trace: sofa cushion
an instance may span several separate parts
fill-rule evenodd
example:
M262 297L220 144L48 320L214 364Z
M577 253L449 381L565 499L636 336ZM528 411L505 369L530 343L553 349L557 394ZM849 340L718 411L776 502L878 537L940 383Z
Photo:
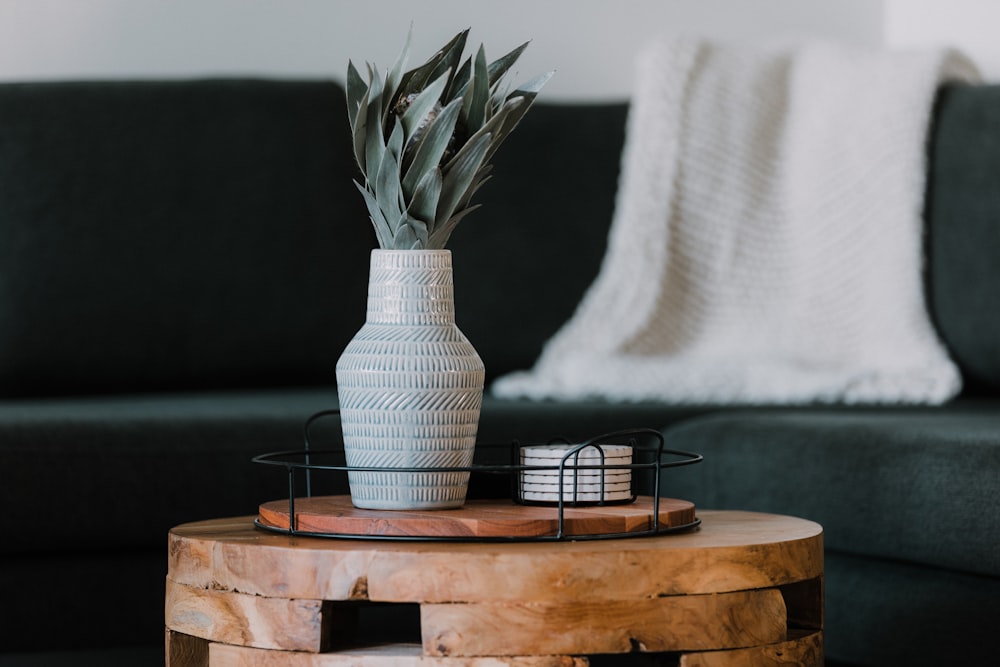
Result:
M1000 576L1000 516L994 511L1000 500L1000 411L996 403L960 402L943 408L878 410L846 409L815 410L767 409L710 415L686 421L666 432L668 444L704 454L704 463L664 473L663 493L689 499L702 507L757 510L802 516L824 525L826 547L831 550Z
M932 667L943 665L987 665L996 662L996 647L983 638L992 636L1000 617L1000 579L828 551L824 565L825 609L824 649L828 665Z
M13 518L19 529L0 542L0 554L55 551L162 548L167 530L179 523L215 517L254 514L262 501L289 497L284 469L252 464L251 457L267 452L302 448L302 424L311 413L337 406L333 388L295 390L202 392L178 394L11 400L0 402L0 471L10 471L0 485L0 506L24 510ZM336 422L328 428L317 425L318 439L340 434Z
M996 305L1000 291L1000 189L997 176L1000 172L1000 85L983 86L955 86L944 89L939 97L935 124L931 138L927 202L929 294L931 310L943 339L966 376L968 393L995 392L1000 389L1000 309Z
M331 382L337 356L363 321L369 251L375 240L362 200L351 181L355 175L342 88L331 82L195 81L0 84L0 340L0 395L57 394Z

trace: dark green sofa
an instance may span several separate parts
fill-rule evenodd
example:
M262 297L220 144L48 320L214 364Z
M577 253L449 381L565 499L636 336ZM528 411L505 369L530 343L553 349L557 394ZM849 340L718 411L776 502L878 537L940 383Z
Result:
M363 321L372 231L356 188L342 90L334 83L312 80L0 84L0 497L7 521L0 541L0 578L5 620L0 626L0 664L133 664L160 659L166 530L180 522L255 512L258 502L286 496L284 476L249 462L254 454L301 446L301 424L310 413L335 406L334 367L338 354ZM1000 613L1000 86L947 89L941 97L929 147L927 293L938 328L966 377L966 394L942 407L748 407L535 403L486 399L479 431L484 444L588 436L635 425L663 429L669 446L703 452L705 463L664 473L665 494L692 499L700 506L782 512L816 520L826 527L827 656L831 663L866 665L987 664L995 651L988 645ZM625 104L537 105L496 157L495 179L479 193L483 208L461 224L453 239L458 323L481 352L489 378L532 365L544 342L567 319L599 268L614 202L627 108ZM335 441L336 424L317 429L317 440ZM474 496L497 490L474 482Z

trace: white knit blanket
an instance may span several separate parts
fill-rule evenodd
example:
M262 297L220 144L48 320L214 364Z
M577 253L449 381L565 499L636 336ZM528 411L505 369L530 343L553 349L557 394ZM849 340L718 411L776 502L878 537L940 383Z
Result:
M534 369L501 377L491 389L498 396L564 399L595 397L624 401L659 400L677 403L937 403L959 392L961 379L930 322L924 299L922 271L922 217L927 135L935 91L944 80L976 80L975 67L951 51L888 53L825 43L750 48L673 38L657 41L641 53L628 125L616 208L603 267L569 322L548 342Z

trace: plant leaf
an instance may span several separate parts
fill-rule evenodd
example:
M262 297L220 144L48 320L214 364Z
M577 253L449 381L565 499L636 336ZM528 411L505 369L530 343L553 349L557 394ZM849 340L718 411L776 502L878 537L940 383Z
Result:
M401 158L403 152L405 137L405 133L401 123L397 120L390 135L386 150L392 153L399 165Z
M427 249L441 249L445 248L452 232L460 221L467 215L480 207L480 205L475 205L460 211L452 216L429 237Z
M410 247L413 249L419 249L427 247L429 240L428 226L423 222L407 215L406 220L407 225L412 229L419 243Z
M462 55L465 49L467 39L470 29L467 29L457 34L440 52L441 58L428 76L428 80L433 80L448 72L452 74L458 71Z
M530 43L526 42L488 65L487 69L490 89L495 92L498 88L504 76L515 63ZM471 71L471 59L467 59L455 77L452 85L446 93L446 99L450 101L465 93L469 82ZM498 108L501 104L494 104L492 109Z
M392 240L391 248L398 249L414 249L419 245L419 240L416 235L413 228L406 224L400 224Z
M531 105L531 100L525 97L514 97L507 100L501 109L491 120L495 137L488 153L487 159L491 159L498 149L528 111Z
M536 95L554 74L555 70L550 71L540 75L519 86L510 96L526 96L533 100Z
M494 86L515 63L530 43L530 41L521 45L490 64L488 69L490 86Z
M387 220L392 221L397 219L404 207L400 181L399 155L401 148L403 130L398 122L395 127L390 137L389 145L385 151L377 175L375 185L375 197Z
M499 146L514 127L519 119L511 121L510 117L519 113L523 116L521 109L527 109L527 100L522 97L514 97L507 100L498 112L497 112L468 140L469 144L483 135L491 135L492 139L486 157L486 162L490 159Z
M371 221L373 225L380 247L386 248L391 247L393 239L393 233L373 194L355 180L355 184L363 196L369 212Z
M449 163L444 169L442 190L435 218L439 221L446 221L450 219L459 203L473 180L485 157L490 145L491 135L487 133L469 141Z
M478 131L484 124L486 113L486 107L489 102L489 84L484 46L481 45L477 52L473 67L472 78L470 82L471 91L467 90L464 94L462 112L463 121L471 134Z
M435 224L435 215L442 188L443 180L440 168L435 168L426 172L417 185L412 199L407 209L407 215L424 222L428 232L432 232Z
M405 97L414 93L418 93L426 87L428 81L432 80L432 75L440 63L445 59L446 55L454 50L460 44L459 54L463 50L469 30L468 29L458 34L421 66L404 74L396 94L397 98Z
M421 221L414 219L403 213L400 219L393 238L391 247L397 249L417 249L426 248L429 241L427 229L426 225Z
M363 101L368 91L368 85L364 80L354 65L350 60L348 64L346 95L347 99L348 115L352 133L354 132L359 111L362 107Z
M370 82L367 106L366 125L367 137L365 143L365 172L369 181L378 174L381 168L381 163L385 148L382 120L382 81L377 68L373 68Z
M490 126L493 120L500 119L500 124L491 130L495 133L495 138L487 156L487 162L492 157L506 138L515 128L530 108L539 91L552 76L555 71L550 71L535 78L524 84L509 95L500 111L491 120ZM508 105L518 102L507 111Z
M459 204L457 208L462 209L466 207L470 204L472 198L481 187L492 178L492 165L483 163Z
M471 75L472 62L471 58L467 58L463 63L451 81L445 93L443 99L448 102L458 98L465 90Z
M442 110L423 134L413 152L411 163L405 169L405 174L402 181L404 193L408 194L412 193L425 172L439 164L450 142L458 117L461 106L461 100L455 100Z
M447 82L447 72L431 83L414 99L401 117L402 124L406 133L405 137L407 141L412 137L417 128L430 111L435 107Z
M367 112L369 91L366 91L361 101L356 120L354 121L353 140L353 147L355 157L361 171L368 181L367 170L366 152L367 138Z
M403 71L409 58L411 47L413 29L411 24L403 47L394 64L387 75L384 94L383 113L387 114L391 106L394 102L396 90L399 86L403 75Z

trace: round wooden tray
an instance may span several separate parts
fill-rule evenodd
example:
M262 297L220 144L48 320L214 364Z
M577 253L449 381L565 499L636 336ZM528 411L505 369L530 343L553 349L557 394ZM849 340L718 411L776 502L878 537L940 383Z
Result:
M533 538L559 535L558 507L521 506L507 499L469 500L462 508L447 510L387 511L357 509L348 495L295 498L295 531L358 537L454 538ZM653 530L654 498L640 496L634 503L610 506L564 507L564 537L610 534L642 533ZM661 498L659 506L659 529L677 529L695 524L695 504L684 500ZM264 527L289 530L289 501L285 499L265 503L259 506L258 524Z

